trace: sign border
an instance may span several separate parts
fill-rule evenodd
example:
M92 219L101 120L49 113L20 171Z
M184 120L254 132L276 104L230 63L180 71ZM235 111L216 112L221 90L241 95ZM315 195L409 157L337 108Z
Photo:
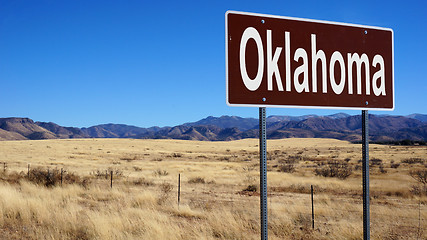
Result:
M264 14L246 12L229 10L225 14L225 52L226 74L226 104L231 107L262 107L285 108L315 109L332 109L355 110L368 110L389 111L393 111L395 108L395 95L394 72L394 33L393 29L381 27L347 23L338 22L330 21L309 19L292 17ZM228 15L231 14L237 14L253 16L262 17L291 20L309 22L326 24L355 27L388 31L390 31L392 36L392 88L392 108L375 108L353 107L346 107L324 106L315 106L283 105L273 105L251 104L237 104L229 103L228 86L228 76L229 72L228 67Z

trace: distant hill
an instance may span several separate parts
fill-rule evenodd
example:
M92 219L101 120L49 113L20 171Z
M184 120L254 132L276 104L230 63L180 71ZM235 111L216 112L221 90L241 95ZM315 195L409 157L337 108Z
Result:
M301 121L310 118L315 118L319 116L315 115L311 115L295 116L287 116L275 115L271 115L273 116L268 116L266 120L268 122L275 122L292 121Z
M27 138L18 133L5 130L1 129L0 130L0 140L26 140Z
M36 122L35 124L49 131L56 136L54 137L57 138L87 138L91 136L80 129L73 127L63 127L51 122L45 123L47 122Z
M295 116L280 116L274 115L267 117L266 121L268 122L272 122L291 121L300 121L305 120L311 118L317 118L322 116L314 115L315 114L311 115ZM345 113L336 113L338 114L334 114L330 115L324 117L326 117L334 119L345 118L351 116Z
M87 134L91 137L98 138L136 138L140 135L158 131L160 128L156 127L148 128L142 128L134 126L122 124L116 124L108 123L110 124L105 124L93 126L88 128L82 128L82 131Z
M409 115L406 117L411 118L416 119L423 122L427 122L427 114L413 114Z
M172 127L159 127L143 128L122 124L103 124L86 128L66 127L50 122L35 122L28 118L0 118L0 140L52 139L61 138L125 138L148 139L177 139L211 141L233 140L258 137L258 119L233 116L227 116L215 117L211 116L200 120ZM301 138L331 138L352 141L361 141L361 119L360 115L353 116L342 113L332 115L326 116L309 115L299 116L268 116L267 121L267 137L271 139L290 138L296 137ZM369 128L370 140L379 142L408 140L417 141L427 141L427 122L423 120L426 115L418 114L414 114L407 116L369 115Z
M0 118L0 129L2 129L1 136L2 138L10 140L36 139L52 139L56 138L55 134L46 129L35 124L34 121L28 118L15 118Z
M185 126L192 126L209 125L213 125L222 128L231 128L235 127L242 131L247 130L252 128L256 125L258 124L258 119L252 118L245 118L234 116L226 116L216 117L210 116L208 117L203 119L196 122L182 124Z
M86 132L99 132L101 129L105 131L103 134L107 134L109 136L107 137L129 138L135 138L142 134L146 134L159 131L160 129L159 127L143 128L138 127L129 125L121 124L116 124L111 123L107 124L104 124L95 126L88 128L83 128L82 130ZM95 134L89 134L90 136L95 137L102 137L100 136L95 136Z
M279 122L268 125L267 133L271 133L271 138L298 137L332 138L351 141L357 141L361 140L361 130L362 124L360 116L348 116L350 117L334 119L327 117L310 118L300 121ZM417 120L399 116L380 117L373 115L369 115L369 128L370 140L375 141L385 141L409 139L414 140L423 140L427 139L427 135L417 134L412 130L424 125L423 123ZM402 135L396 135L396 131L400 130L408 133L406 137Z

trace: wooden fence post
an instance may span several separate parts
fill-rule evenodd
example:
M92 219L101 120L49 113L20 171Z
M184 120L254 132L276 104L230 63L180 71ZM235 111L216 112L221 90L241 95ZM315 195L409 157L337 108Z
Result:
M314 208L313 193L313 185L311 185L311 199L312 215L312 227L314 230Z
M178 207L179 209L180 201L180 175L179 173L178 182Z
M113 184L113 171L111 171L111 177L110 184L110 188L112 188Z

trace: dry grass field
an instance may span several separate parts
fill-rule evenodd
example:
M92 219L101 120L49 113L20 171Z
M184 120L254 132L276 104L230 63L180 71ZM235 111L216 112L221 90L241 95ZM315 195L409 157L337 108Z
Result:
M210 142L167 140L103 139L63 139L65 140L0 141L0 239L234 239L260 239L258 139L250 139L227 142ZM285 139L281 140L268 140L268 179L269 239L362 239L362 208L361 145L330 139ZM371 226L371 239L427 239L427 196L426 187L409 173L427 171L427 146L391 146L370 144ZM311 212L310 189L311 184L314 188L315 229L311 225ZM177 202L178 180L179 173L181 177L181 194L179 207ZM113 171L113 187L109 186ZM63 184L59 181L63 169Z

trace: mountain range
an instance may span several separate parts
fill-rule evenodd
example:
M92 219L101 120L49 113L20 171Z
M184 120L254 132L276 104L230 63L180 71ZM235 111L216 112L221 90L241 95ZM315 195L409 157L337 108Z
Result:
M191 122L172 127L156 127L144 128L122 124L103 124L86 128L66 127L50 122L36 122L28 118L0 118L0 140L26 140L80 138L124 138L147 139L177 139L210 141L233 140L258 137L258 118L244 118L236 116L226 116L216 117L210 116L195 122ZM339 113L334 115L322 116L315 115L293 116L268 116L267 121L267 138L272 139L291 138L295 137L302 138L332 138L356 142L361 140L361 115L352 116L344 113ZM369 115L369 133L371 141L382 142L407 140L418 141L427 141L427 114L412 114L407 116L375 115Z

